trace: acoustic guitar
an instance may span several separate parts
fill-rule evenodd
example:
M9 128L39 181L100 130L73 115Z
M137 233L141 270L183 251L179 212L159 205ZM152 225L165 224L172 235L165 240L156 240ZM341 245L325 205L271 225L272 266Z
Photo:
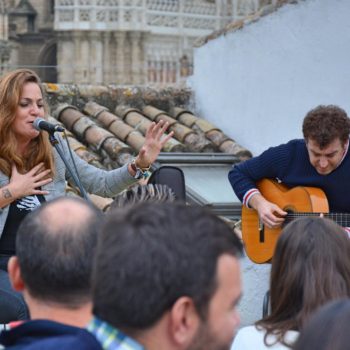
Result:
M327 217L333 220L343 227L350 227L350 213L329 213L329 208L327 199L325 194L320 188L299 186L290 189L274 180L268 179L264 179L257 182L257 187L263 196L268 200L276 204L281 208L288 213L285 219L284 225L296 218L306 216L319 216L322 212ZM246 252L249 258L256 263L265 263L270 261L274 253L275 246L278 238L283 227L271 229L264 225L260 220L256 210L242 206L242 236L244 243Z

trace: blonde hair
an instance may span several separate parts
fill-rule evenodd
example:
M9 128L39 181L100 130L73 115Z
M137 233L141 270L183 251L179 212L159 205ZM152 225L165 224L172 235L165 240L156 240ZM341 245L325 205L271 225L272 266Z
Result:
M29 170L42 161L47 169L51 169L52 173L54 169L53 160L52 148L46 134L42 133L36 138L31 141L26 157L22 157L17 152L17 142L16 137L12 130L13 123L16 117L16 113L19 103L22 91L24 85L29 82L37 84L43 94L40 78L33 71L26 69L18 69L4 75L0 81L0 167L0 171L9 177L11 176L11 170L12 164L16 165L18 172L24 172ZM46 104L44 104L45 115L47 115L48 108Z

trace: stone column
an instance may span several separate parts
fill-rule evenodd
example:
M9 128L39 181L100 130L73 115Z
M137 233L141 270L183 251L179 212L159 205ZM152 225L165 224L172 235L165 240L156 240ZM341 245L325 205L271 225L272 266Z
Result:
M103 83L106 84L113 82L111 78L111 66L110 47L111 43L110 40L111 36L111 32L104 32L102 33L103 41Z
M221 15L221 8L222 4L221 1L223 0L218 0L220 1L215 1L216 7L216 30L220 29L222 27L221 18L222 18Z
M155 63L156 67L156 81L154 82L158 83L161 83L162 81L162 65L161 58L158 57L158 58Z
M0 13L0 40L8 40L7 29L7 20L6 22L7 15L4 13Z
M74 54L74 58L73 62L74 66L74 82L78 82L76 83L82 82L83 78L83 72L82 55L81 51L82 37L82 33L79 31L73 31Z
M115 82L119 84L125 84L127 80L127 76L125 60L126 42L126 33L124 32L115 32L114 35L116 42L116 56L115 54L116 70L117 75L115 81Z
M73 43L71 33L64 31L58 33L57 48L57 79L58 83L70 83L74 81L75 71L76 66L75 63L75 54L74 41Z
M89 41L88 32L83 32L81 37L80 54L80 60L76 62L81 63L82 69L81 74L82 72L81 80L76 82L81 83L89 83L90 81L90 63L92 64L90 57L90 45Z
M102 60L103 54L103 49L101 39L101 32L91 31L89 34L89 44L90 60L89 58L90 66L89 73L90 79L89 83L96 84L102 84L103 80L103 76L102 69L103 64Z
M130 33L131 43L131 83L134 84L140 84L141 80L141 70L140 49L140 43L141 33L139 32L132 32Z
M11 43L10 59L8 60L10 61L12 65L18 65L19 63L19 53L20 47L19 43L13 42L15 43Z
M148 35L148 33L143 32L142 34L141 32L140 47L140 82L141 84L145 84L148 79L147 76L148 70L146 54L146 48L145 46Z
M235 20L237 18L238 10L238 1L240 0L230 0L232 1L231 5L232 9L232 13L231 15L233 20Z

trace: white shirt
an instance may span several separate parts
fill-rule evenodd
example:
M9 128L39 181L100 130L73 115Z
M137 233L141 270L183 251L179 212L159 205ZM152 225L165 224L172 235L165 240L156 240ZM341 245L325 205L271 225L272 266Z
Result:
M278 342L271 346L266 346L264 341L264 337L266 332L265 329L259 330L254 326L250 326L241 328L235 337L232 345L230 350L289 350L291 349L282 344ZM285 333L285 339L287 343L293 343L298 338L299 332L290 330ZM269 335L267 339L268 344L275 342L276 337L273 335Z

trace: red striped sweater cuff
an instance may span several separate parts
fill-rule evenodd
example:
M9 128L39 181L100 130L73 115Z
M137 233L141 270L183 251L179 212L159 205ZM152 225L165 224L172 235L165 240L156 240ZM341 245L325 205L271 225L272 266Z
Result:
M243 204L249 208L250 208L249 203L249 199L250 201L251 197L258 193L260 193L258 189L254 188L246 192L244 196L243 197Z

